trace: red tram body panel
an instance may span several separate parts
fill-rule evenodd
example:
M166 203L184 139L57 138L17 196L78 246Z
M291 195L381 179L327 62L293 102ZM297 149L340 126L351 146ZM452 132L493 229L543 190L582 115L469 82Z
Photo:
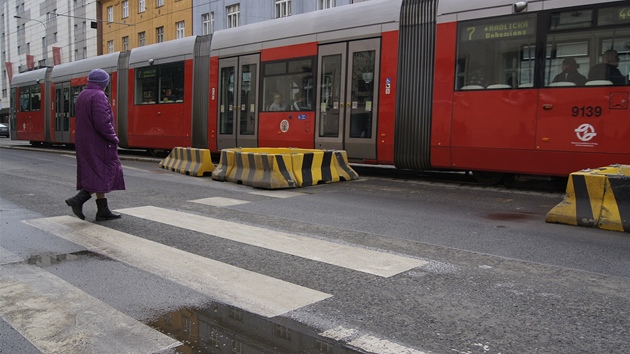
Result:
M233 147L289 147L345 150L352 162L393 165L401 169L440 169L474 171L493 180L502 174L565 176L574 171L617 163L630 164L630 48L630 7L626 1L612 0L585 1L546 0L516 4L507 0L376 0L288 17L142 47L16 75L11 88L11 139L48 143L72 143L74 139L73 99L85 83L88 71L97 67L106 68L112 78L109 90L121 147L169 150L177 146L209 149L214 152Z

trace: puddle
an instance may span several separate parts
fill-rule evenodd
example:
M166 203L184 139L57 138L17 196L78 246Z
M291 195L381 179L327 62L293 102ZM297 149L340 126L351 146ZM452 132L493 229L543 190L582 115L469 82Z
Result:
M253 314L231 306L218 303L214 303L201 309L187 308L171 312L147 324L185 344L175 349L177 353L363 353L353 349L345 347L339 341L319 335L317 331L293 320L285 318L268 318Z
M486 218L491 220L510 221L515 221L519 220L532 219L537 217L535 215L520 213L493 213L485 216Z
M40 255L34 256L23 261L30 265L35 265L39 267L44 267L61 263L61 262L77 260L81 257L93 257L107 259L109 259L103 256L93 252L87 251L81 251L72 253L56 255Z
M338 340L320 335L321 332L292 319L281 317L269 318L250 313L235 307L219 303L212 303L202 308L184 308L166 314L146 324L184 344L174 349L178 353L343 353L347 354L364 352L346 346ZM23 262L40 267L46 267L85 257L98 258L108 260L108 257L89 251L83 251L67 254L33 256Z

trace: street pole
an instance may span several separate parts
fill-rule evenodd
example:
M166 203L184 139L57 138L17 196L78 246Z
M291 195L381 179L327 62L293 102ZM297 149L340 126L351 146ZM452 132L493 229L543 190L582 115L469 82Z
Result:
M47 25L42 21L36 19L28 18L16 15L13 18L20 19L27 21L34 21L38 22L43 25L45 29L44 40L44 45L43 52L47 52Z

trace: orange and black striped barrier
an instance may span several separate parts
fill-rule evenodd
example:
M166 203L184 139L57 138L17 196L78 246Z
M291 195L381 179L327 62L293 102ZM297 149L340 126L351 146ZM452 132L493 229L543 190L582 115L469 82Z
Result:
M214 166L212 163L210 151L207 149L199 149L191 148L175 147L170 153L167 158L159 163L159 167L183 174L195 176L201 176L212 173L214 170Z
M611 165L611 166L590 170L579 171L571 174L567 186L565 199L550 211L546 217L546 222L592 227L615 231L630 232L630 165Z
M334 150L300 149L292 148L238 148L236 149L224 149L221 154L220 162L212 174L213 179L221 181L228 181L265 189L272 189L293 188L340 181L358 179L358 174L348 165L346 151Z

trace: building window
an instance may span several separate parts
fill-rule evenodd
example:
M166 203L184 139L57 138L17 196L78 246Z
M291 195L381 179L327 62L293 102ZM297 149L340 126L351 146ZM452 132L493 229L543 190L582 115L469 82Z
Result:
M291 341L292 337L292 333L291 329L281 325L275 323L274 328L274 336L290 341Z
M122 18L128 18L129 16L129 4L128 0L126 0L122 2Z
M163 27L158 27L156 30L156 42L159 43L164 42L164 27L162 26Z
M238 27L240 24L240 4L236 4L227 7L227 28L231 28Z
M145 12L146 8L145 4L145 0L139 0L139 13L141 13Z
M112 22L114 21L114 10L113 6L111 6L107 8L107 21L111 23Z
M141 47L145 45L146 36L144 31L138 34L138 46Z
M159 7L164 6L164 0L156 0L156 7Z
M114 42L115 41L111 40L107 42L108 49L108 53L114 53Z
M291 0L276 0L275 5L275 17L277 18L286 17L291 15Z
M127 36L123 37L122 36L123 50L124 51L128 51L129 49L129 37Z
M176 37L177 39L184 38L185 36L185 30L184 21L181 21L176 23L176 31L177 35Z
M336 6L336 0L318 0L318 9L320 10L325 9L332 8Z
M202 14L202 34L206 35L207 34L213 33L212 28L214 13L204 13L206 14Z

